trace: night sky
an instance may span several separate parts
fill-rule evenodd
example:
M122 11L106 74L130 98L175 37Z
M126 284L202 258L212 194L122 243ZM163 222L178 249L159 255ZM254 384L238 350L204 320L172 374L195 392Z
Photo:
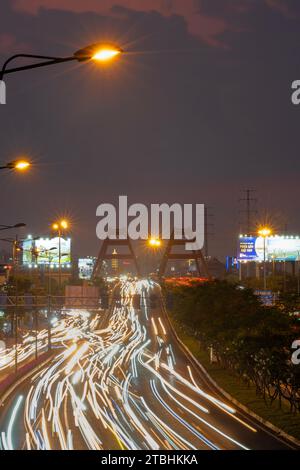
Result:
M24 72L6 77L8 105L0 107L1 163L28 154L36 164L32 172L25 175L1 174L1 224L26 222L29 228L23 233L47 234L49 223L60 214L71 216L77 254L95 255L99 245L95 235L97 206L102 202L116 203L118 195L129 195L129 203L206 203L214 215L214 238L211 243L212 254L222 257L234 253L239 230L241 189L257 189L259 218L268 217L280 231L286 224L290 233L299 232L299 139L300 107L291 105L291 82L300 78L300 2L296 0L66 0L0 0L0 62L12 54L22 52L61 56L68 55L88 44L109 40L120 44L128 53L111 65L67 64L41 70Z

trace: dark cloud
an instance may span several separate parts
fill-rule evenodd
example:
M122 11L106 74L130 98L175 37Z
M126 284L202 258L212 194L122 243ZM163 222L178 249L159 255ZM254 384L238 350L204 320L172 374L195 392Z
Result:
M291 230L299 230L297 215L296 174L299 169L297 143L299 110L290 105L290 83L298 77L299 65L297 46L300 38L299 21L295 15L286 15L274 2L258 0L248 1L210 0L193 3L193 8L201 11L201 21L221 25L216 33L204 36L191 34L191 17L163 12L131 10L120 4L108 12L85 12L46 8L34 11L12 10L10 1L2 0L0 25L2 41L2 58L20 48L48 54L69 54L81 46L103 39L112 39L121 43L130 53L110 67L100 68L93 65L55 67L46 71L26 72L7 78L8 105L0 107L2 158L9 158L21 152L30 152L40 163L34 174L25 178L6 177L1 186L2 197L9 202L2 209L3 223L25 218L35 232L43 231L51 217L61 210L71 211L76 223L76 235L81 241L77 248L83 254L91 254L96 251L95 226L95 211L98 204L115 200L119 194L128 194L132 202L205 202L215 207L216 221L215 252L222 256L234 250L234 238L238 225L238 206L239 190L248 186L260 189L260 204L271 210L280 208L289 220ZM170 3L168 12L174 12Z
M298 17L299 19L300 13L300 5L298 1L296 0L266 0L267 3L270 7L275 9L279 11L285 16L289 18L293 18Z

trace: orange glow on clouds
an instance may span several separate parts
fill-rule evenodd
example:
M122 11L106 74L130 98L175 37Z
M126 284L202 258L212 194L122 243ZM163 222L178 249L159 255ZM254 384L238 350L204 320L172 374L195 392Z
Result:
M36 14L40 7L51 9L65 10L79 13L89 11L102 14L112 15L111 8L116 5L135 10L144 12L156 10L163 15L167 16L175 14L184 17L187 22L189 32L200 37L208 43L212 45L219 45L216 36L226 30L226 23L220 18L215 18L207 16L200 12L200 7L196 8L194 0L122 0L85 0L84 2L81 0L13 0L13 5L16 10L25 11L29 13Z

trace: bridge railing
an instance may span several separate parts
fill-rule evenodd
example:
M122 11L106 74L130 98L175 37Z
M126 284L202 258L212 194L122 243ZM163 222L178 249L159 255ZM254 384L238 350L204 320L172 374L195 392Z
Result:
M47 308L51 307L51 309L59 308L60 309L65 307L66 308L74 309L79 308L100 308L100 297L76 297L54 296L35 296L31 295L11 296L3 294L0 294L0 309L2 310L11 309L17 307L22 307L29 310L39 308Z

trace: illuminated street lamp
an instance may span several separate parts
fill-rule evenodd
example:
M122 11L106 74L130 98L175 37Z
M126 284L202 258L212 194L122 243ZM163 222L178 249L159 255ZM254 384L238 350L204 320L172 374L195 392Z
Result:
M53 223L52 226L53 231L54 231L58 232L59 242L59 287L61 287L61 242L62 232L68 229L70 225L68 221L66 219L62 219L62 220Z
M272 232L270 228L266 227L261 227L263 228L259 229L258 234L259 236L263 237L264 245L264 269L264 289L265 291L267 287L266 268L266 242L267 238L271 235Z
M157 248L161 247L162 242L161 241L161 240L154 238L152 238L148 240L148 242L149 246L153 248Z
M1 71L0 72L0 104L6 104L6 86L3 80L5 75L22 71L53 65L74 61L81 62L89 62L91 61L105 63L111 61L124 52L121 48L115 45L114 44L103 44L96 44L90 45L75 52L72 56L66 57L55 57L39 55L25 54L16 54L11 57L4 63ZM8 64L14 60L19 58L40 59L43 61L36 63L9 69L7 69Z
M0 170L15 170L21 172L28 170L31 165L31 164L28 160L22 159L20 160L18 160L12 161L4 165L0 166Z
M68 221L64 220L63 219L60 223L61 227L65 230L68 229L69 225Z
M272 232L270 228L265 227L260 229L259 228L258 234L263 237L266 238L270 236Z
M124 52L122 49L117 46L110 44L94 44L81 49L74 54L74 58L80 62L85 61L108 62L112 60Z
M148 251L150 251L149 255L151 256L152 260L152 262L156 263L158 260L157 258L160 253L161 250L160 249L162 245L162 241L158 238L152 237L147 240L147 244L150 250ZM157 270L157 265L155 269Z

